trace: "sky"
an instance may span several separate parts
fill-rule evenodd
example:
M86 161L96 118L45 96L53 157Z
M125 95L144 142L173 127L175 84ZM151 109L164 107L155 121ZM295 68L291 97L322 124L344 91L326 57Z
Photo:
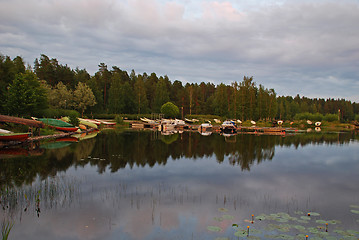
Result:
M129 72L133 69L138 74L155 72L159 76L167 75L172 82L178 80L184 83L210 82L216 84L224 83L229 85L235 81L241 82L244 76L253 76L255 83L269 89L274 88L278 96L304 96L312 98L343 98L359 103L359 0L276 0L216 0L56 0L0 0L0 54L12 57L21 56L30 65L43 54L73 68L85 69L92 75L98 70L98 63L105 63L111 70L113 65Z

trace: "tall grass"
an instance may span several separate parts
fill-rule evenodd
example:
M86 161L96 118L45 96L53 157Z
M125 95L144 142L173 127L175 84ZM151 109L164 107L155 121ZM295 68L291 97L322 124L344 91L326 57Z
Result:
M7 240L9 236L11 230L14 224L13 222L3 222L1 228L2 240Z

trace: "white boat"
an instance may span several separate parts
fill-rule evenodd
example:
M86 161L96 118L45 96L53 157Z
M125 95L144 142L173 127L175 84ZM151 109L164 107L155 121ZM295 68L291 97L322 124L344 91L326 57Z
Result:
M159 131L173 131L175 128L176 127L175 120L166 119L162 119L159 125L158 126Z
M180 119L175 119L174 122L175 125L178 126L185 126L186 125L185 121L184 121Z
M8 131L10 130L0 129L0 134L9 134L14 132Z
M237 118L237 123L242 124L242 121L238 119Z
M116 125L116 122L108 121L97 119L94 120L101 122L99 123L106 125L112 125L110 126Z
M283 123L283 121L282 120L278 120L277 123L277 124L281 126Z
M101 123L102 122L92 119L82 119L91 123L97 124L95 125L99 126Z
M201 133L208 132L212 132L213 128L212 124L210 123L203 123L199 126L198 131Z
M252 120L251 119L251 124L254 125L256 125L256 122Z
M220 128L220 129L222 133L236 133L237 131L237 127L234 121L231 121L227 120L223 122Z
M214 119L215 123L220 123L222 122L218 119Z
M185 118L185 122L190 123L190 124L200 121L197 119L189 119Z
M315 122L315 126L318 127L322 126L321 125L321 122L317 121L319 122Z
M307 124L311 125L312 123L312 121L308 120L307 119Z

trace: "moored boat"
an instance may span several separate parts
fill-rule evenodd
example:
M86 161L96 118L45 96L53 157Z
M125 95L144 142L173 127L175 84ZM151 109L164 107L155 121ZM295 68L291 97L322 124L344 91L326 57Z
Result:
M317 127L320 127L322 123L318 121L319 122L315 122L315 126Z
M97 119L94 120L101 122L100 123L105 125L112 126L116 125L116 122L113 122Z
M29 138L30 134L31 133L1 133L0 136L0 141L24 141Z
M78 130L78 128L69 123L66 122L61 120L50 118L39 118L35 120L37 120L42 122L47 125L56 129L56 130L68 132L74 132Z
M200 133L207 132L212 132L213 128L212 124L210 123L203 123L199 126L198 130Z
M158 126L158 130L161 131L170 131L174 130L176 126L175 121L167 119L162 119L160 124Z
M222 133L235 133L237 132L237 128L236 123L232 121L227 120L223 122L220 128L220 129Z

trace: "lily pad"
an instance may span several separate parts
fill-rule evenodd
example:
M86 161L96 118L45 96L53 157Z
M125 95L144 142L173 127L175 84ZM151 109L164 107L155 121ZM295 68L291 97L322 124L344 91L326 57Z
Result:
M207 226L207 228L209 231L216 232L221 232L222 230L220 227L216 226Z
M215 217L213 218L215 221L222 222L223 220L223 218L221 217Z
M228 212L228 209L224 208L218 208L218 211L223 212Z
M229 240L229 238L225 237L218 237L214 240Z
M312 219L308 216L301 216L300 218L303 220L310 220Z
M317 228L311 227L307 229L309 230L308 231L311 233L315 233L313 234L319 233L319 230Z
M347 230L347 233L354 235L358 235L359 233L358 231L352 230Z
M229 220L233 220L234 218L234 216L228 215L226 214L221 217L224 219Z
M316 220L316 223L321 224L325 224L328 222L325 220Z
M266 219L266 215L264 214L260 215L255 217L256 220L260 220L261 221Z
M306 228L304 226L300 225L297 225L293 226L293 227L301 232L304 232Z
M355 208L359 209L359 205L350 205L351 208Z
M250 234L262 234L262 231L257 229L251 228L250 230Z
M329 220L328 223L329 224L336 225L334 224L339 224L342 222L338 220Z
M355 214L359 214L359 210L355 210L354 209L350 210L350 211Z
M235 233L234 235L238 237L246 237L247 235L247 231L245 230L241 230L236 232Z
M305 213L301 211L295 211L294 213L297 215L303 215Z
M262 238L255 236L251 236L247 237L247 239L259 240Z

